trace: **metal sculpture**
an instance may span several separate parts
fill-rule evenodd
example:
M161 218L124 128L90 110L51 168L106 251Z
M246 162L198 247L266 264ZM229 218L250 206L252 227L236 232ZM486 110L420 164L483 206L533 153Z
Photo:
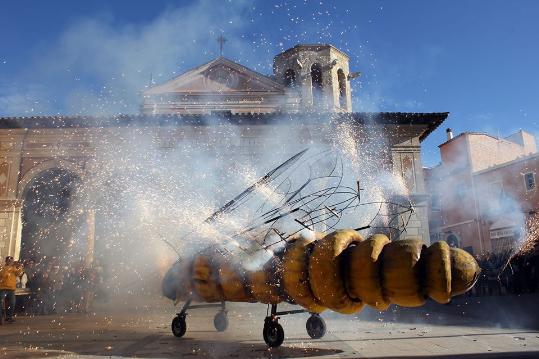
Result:
M319 313L327 309L347 314L358 312L366 303L383 311L392 303L404 306L420 306L429 297L441 303L447 303L451 297L468 291L477 280L479 268L473 257L459 249L449 248L445 242L438 242L427 248L420 240L398 240L415 210L409 200L402 196L387 200L362 201L362 189L358 180L355 188L344 184L344 164L341 156L333 151L322 151L310 156L303 150L278 166L215 212L181 240L185 240L210 226L219 234L217 240L188 258L180 258L167 273L163 282L163 294L174 301L185 301L184 306L172 322L172 331L178 338L185 334L187 309L219 307L214 323L217 330L225 330L228 324L225 301L266 303L271 309L265 320L263 335L265 342L272 347L281 345L285 334L278 321L278 316L306 312L312 313L306 326L311 338L321 338L325 332L325 324ZM368 222L354 229L339 229L351 224L344 221L345 216L355 216L368 206L374 214ZM299 305L305 309L277 312L277 305L284 301ZM381 232L364 239L360 231ZM210 304L192 305L193 300L203 301ZM305 173L307 178L299 179Z

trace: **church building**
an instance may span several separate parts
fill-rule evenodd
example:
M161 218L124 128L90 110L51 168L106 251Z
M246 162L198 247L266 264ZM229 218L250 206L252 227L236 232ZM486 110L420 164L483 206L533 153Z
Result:
M359 81L359 73L350 71L348 54L328 44L302 44L293 47L275 56L273 63L273 75L264 75L221 56L164 83L147 88L142 94L140 113L103 117L81 116L59 116L3 117L0 112L0 256L12 255L26 257L29 247L40 244L35 235L43 222L31 205L37 201L63 197L71 177L83 182L92 177L93 161L99 148L95 141L115 141L119 134L143 128L145 132L159 139L158 143L164 147L176 146L187 139L201 142L208 141L207 130L213 117L237 127L240 140L226 149L240 161L245 156L256 159L261 153L272 149L264 146L267 133L284 122L302 133L300 146L308 145L314 139L324 141L323 127L343 123L355 129L358 141L369 132L365 128L374 127L386 135L383 162L404 181L416 209L402 237L419 237L428 243L430 239L427 214L428 197L424 182L420 153L422 141L446 119L448 113L354 112L352 105L351 81ZM59 192L54 194L47 181L51 174L65 182L59 185ZM89 222L95 219L95 213L88 209ZM215 151L222 151L220 144L211 142Z
M330 45L298 45L274 57L273 76L265 76L221 56L207 63L189 71L165 83L153 87L145 91L141 112L146 115L206 115L226 112L233 115L254 114L296 113L314 111L321 112L352 113L351 94L349 82L358 73L349 73L349 56Z

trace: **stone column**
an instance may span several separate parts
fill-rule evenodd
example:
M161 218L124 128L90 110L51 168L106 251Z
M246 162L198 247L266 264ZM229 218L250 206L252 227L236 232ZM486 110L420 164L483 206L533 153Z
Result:
M22 201L16 200L0 200L0 258L3 258L9 255L13 256L17 260L19 256L21 243L21 233L22 229L21 216Z
M2 261L5 256L10 255L18 259L20 253L22 225L21 220L22 201L17 197L20 167L22 156L22 147L27 131L22 129L3 130L0 134L0 258Z

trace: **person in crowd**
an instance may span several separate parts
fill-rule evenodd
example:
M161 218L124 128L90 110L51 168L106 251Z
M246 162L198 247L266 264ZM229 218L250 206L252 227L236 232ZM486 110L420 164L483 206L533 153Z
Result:
M46 260L41 259L37 262L33 262L33 271L32 268L29 272L29 280L27 284L28 289L30 292L30 302L28 307L29 313L36 315L40 314L44 314L44 291L45 293L44 287L45 281L44 276L45 270L44 270L47 265Z
M97 274L96 270L92 266L85 268L82 272L82 277L81 284L82 294L80 303L79 307L82 312L88 312L93 303L93 298L94 300L95 293Z
M55 258L47 259L43 264L43 268L39 277L39 286L36 295L39 307L38 314L52 314L56 313L57 307L58 294L63 284L63 276L60 270L59 261Z
M108 291L106 290L105 279L105 268L100 260L97 257L94 261L93 265L95 272L95 294L94 296L96 300L100 300L102 302L106 302L109 300Z
M24 264L24 272L26 275L27 280L25 288L29 288L31 287L31 283L34 279L37 271L35 261L33 258L29 258L23 262Z
M45 285L47 299L48 303L47 302L46 310L47 314L52 314L56 313L59 306L60 292L63 286L63 274L60 268L60 264L57 260L53 260L51 264L50 269L48 272L46 286Z
M67 312L78 312L80 299L82 295L81 285L82 265L72 265L67 268L63 286L61 291L61 295L64 300L64 310Z
M539 250L535 250L527 253L515 253L513 249L508 251L496 253L485 253L474 256L482 270L481 274L477 282L472 291L475 296L487 295L518 294L535 293L539 287Z
M531 264L531 262L529 258L524 258L523 263L523 285L525 289L524 292L527 293L532 293L533 291L533 280L534 282L533 273L533 268Z
M513 271L511 278L511 283L512 293L515 294L521 294L522 292L520 277L521 277L521 271L522 271L520 263L520 258L516 257L512 262L511 264Z
M22 264L14 260L13 256L9 256L5 260L5 264L0 269L0 324L2 323L4 316L4 302L7 298L8 304L7 303L6 323L15 323L14 315L16 300L15 292L16 288L17 278L23 275L24 269Z
M507 265L505 269L503 269L501 275L500 273L500 278L501 286L503 290L503 294L511 294L512 292L512 284L511 279L513 272L513 268L511 265Z
M36 297L38 304L38 312L35 314L40 314L45 315L52 311L52 302L50 294L50 283L49 276L51 269L51 265L50 261L44 261L43 266L40 272L39 277L39 285L38 289L36 293Z

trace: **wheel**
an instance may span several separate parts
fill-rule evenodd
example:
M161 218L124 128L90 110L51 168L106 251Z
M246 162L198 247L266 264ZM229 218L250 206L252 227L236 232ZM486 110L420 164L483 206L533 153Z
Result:
M306 323L306 329L309 336L313 339L319 339L323 337L325 335L326 331L326 325L324 319L317 314L312 314L308 319Z
M186 322L185 317L181 316L176 316L172 321L171 325L171 329L174 336L178 337L182 337L186 332Z
M269 347L279 347L283 343L284 339L284 331L281 325L275 321L266 321L263 331L263 336L264 340Z
M214 320L214 326L217 331L222 332L226 330L228 326L228 322L227 313L224 311L220 311L215 315Z

